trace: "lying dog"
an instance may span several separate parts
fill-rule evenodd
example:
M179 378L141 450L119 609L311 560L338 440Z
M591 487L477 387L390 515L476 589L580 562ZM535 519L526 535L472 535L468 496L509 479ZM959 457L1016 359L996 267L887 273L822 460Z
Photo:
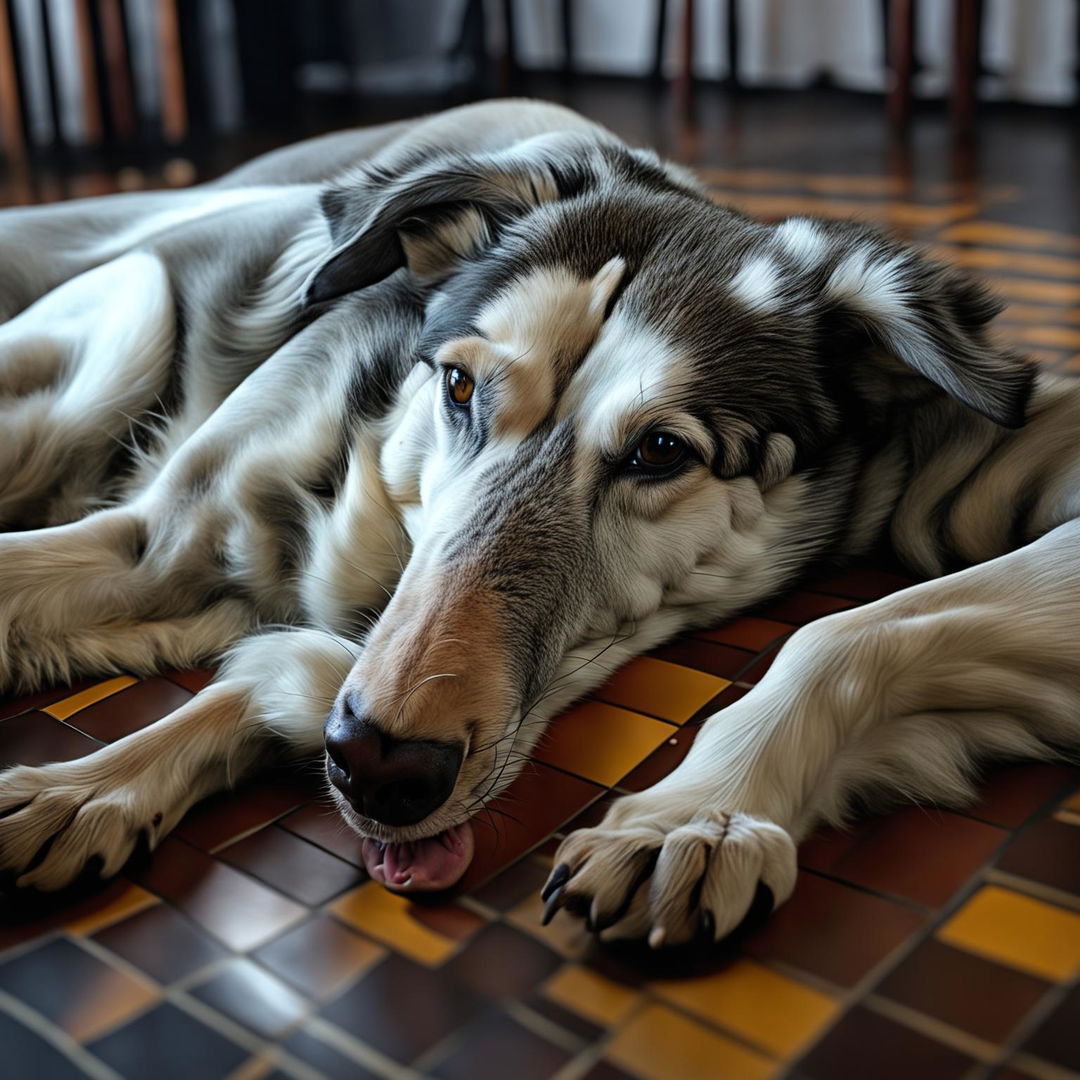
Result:
M147 673L225 654L219 678L176 713L77 762L11 769L0 777L0 866L23 887L62 888L95 858L104 877L118 872L141 834L154 846L195 801L242 778L277 753L325 754L331 789L345 819L362 834L370 874L394 889L442 888L458 880L473 853L469 817L508 784L551 717L629 658L681 631L716 622L787 589L810 570L861 553L885 536L919 574L948 576L800 629L755 691L705 724L684 764L652 789L616 802L602 823L566 839L547 889L549 914L566 904L606 936L647 936L653 946L731 931L762 884L781 903L795 884L795 844L819 821L840 819L853 795L961 801L984 757L1042 757L1079 738L1080 398L1072 385L1037 372L987 336L997 306L976 283L863 225L793 218L769 227L711 202L692 177L556 106L508 101L468 107L415 123L335 135L271 154L210 185L170 194L131 194L0 216L0 294L8 317L0 341L0 681L12 688L120 670Z

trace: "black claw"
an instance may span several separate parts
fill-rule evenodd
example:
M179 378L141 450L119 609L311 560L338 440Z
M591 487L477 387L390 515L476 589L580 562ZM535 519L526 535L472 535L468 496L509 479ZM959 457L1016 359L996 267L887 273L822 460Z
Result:
M563 863L555 867L541 893L541 899L546 902L552 894L566 884L570 877L571 872L568 864Z
M562 888L560 887L550 894L545 906L541 921L541 926L547 926L551 921L562 905Z

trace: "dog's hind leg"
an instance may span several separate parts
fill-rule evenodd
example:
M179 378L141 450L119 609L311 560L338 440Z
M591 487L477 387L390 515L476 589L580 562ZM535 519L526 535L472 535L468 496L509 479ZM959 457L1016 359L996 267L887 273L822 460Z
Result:
M265 762L281 756L314 755L322 745L322 726L340 685L358 655L358 647L336 636L316 631L284 631L249 637L234 650L216 681L171 715L82 759L36 767L18 766L0 774L0 873L20 887L54 890L73 882L90 863L104 879L120 871L142 836L152 850L172 829L191 805L213 792L230 787Z
M171 290L164 264L153 253L135 252L96 268L65 283L0 328L0 529L29 528L70 520L107 501L136 447L139 427L167 389L173 359L175 318Z
M852 798L959 803L973 796L971 777L980 761L990 758L1048 758L1054 746L1080 745L1080 614L1080 523L1072 521L1025 548L957 574L905 590L875 604L827 617L796 632L756 689L705 724L683 764L655 787L617 801L598 827L574 832L562 843L547 893L553 911L563 905L586 916L609 937L648 936L652 944L685 942L701 931L719 938L741 923L763 883L778 904L789 897L796 880L796 846L820 820L841 822Z

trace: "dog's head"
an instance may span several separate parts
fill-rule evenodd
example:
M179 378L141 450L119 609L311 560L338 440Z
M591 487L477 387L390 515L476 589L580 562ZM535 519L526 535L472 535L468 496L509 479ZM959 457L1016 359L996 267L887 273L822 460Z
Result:
M468 860L468 835L457 827L513 778L548 717L626 658L691 624L717 619L775 593L818 557L864 543L889 511L897 473L882 474L880 491L860 491L856 481L912 406L947 395L1001 425L1021 424L1031 376L1027 366L987 341L985 327L997 308L971 281L865 226L796 218L767 226L713 203L684 173L602 137L560 133L538 137L497 154L415 161L394 171L364 174L323 197L336 247L310 281L310 297L320 302L378 281L403 266L431 288L418 363L388 421L382 461L383 481L401 507L414 548L394 596L374 627L327 723L328 770L346 817L372 840L369 862L377 877L399 888L448 884Z

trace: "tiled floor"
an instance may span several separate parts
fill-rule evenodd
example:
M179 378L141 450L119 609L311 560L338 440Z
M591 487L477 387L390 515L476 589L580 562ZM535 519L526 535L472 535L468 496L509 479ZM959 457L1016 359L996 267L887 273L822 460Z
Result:
M0 1076L277 1079L430 1076L476 1080L792 1077L811 1080L1001 1076L1005 1080L1062 1080L1080 1075L1080 772L1064 763L1009 767L988 776L979 804L962 813L912 807L844 832L824 830L803 846L801 880L793 899L760 929L711 955L670 957L599 949L565 916L542 929L538 894L558 832L594 820L613 790L640 790L669 771L685 754L701 718L747 691L795 625L899 588L903 580L871 567L813 584L764 610L641 657L555 723L535 762L478 823L479 855L456 898L416 904L364 880L357 840L321 802L316 772L274 775L196 808L146 865L81 903L0 921ZM768 217L801 211L887 220L988 276L1010 302L1002 331L1050 367L1080 371L1080 237L1009 223L1021 194L1015 187L899 184L893 177L705 169L719 196ZM0 764L73 758L147 724L190 698L209 673L185 672L144 680L123 677L0 703Z

